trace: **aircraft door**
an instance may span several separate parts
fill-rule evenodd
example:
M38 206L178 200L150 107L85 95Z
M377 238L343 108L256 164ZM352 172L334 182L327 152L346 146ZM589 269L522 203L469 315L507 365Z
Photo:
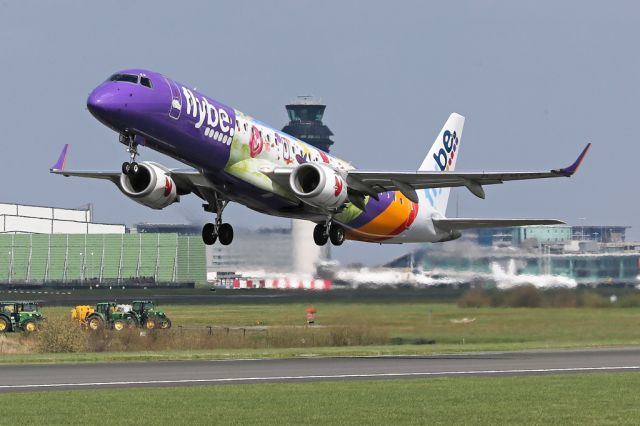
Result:
M172 97L170 110L169 111L169 116L175 120L179 119L181 111L181 95L179 89L176 84L176 83L171 80L165 78L165 82L166 81L170 88Z

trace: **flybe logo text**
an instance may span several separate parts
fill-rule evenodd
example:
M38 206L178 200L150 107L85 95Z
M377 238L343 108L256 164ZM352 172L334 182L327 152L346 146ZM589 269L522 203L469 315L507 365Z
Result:
M458 143L458 139L457 135L455 131L452 132L447 129L443 134L443 147L437 152L432 155L439 169L442 171L448 170L452 163L454 159L457 149Z
M230 144L234 133L234 127L233 118L223 107L212 104L204 97L197 98L192 91L184 87L181 88L186 101L187 113L196 119L195 128L200 128L205 124L205 136L211 137L226 144Z

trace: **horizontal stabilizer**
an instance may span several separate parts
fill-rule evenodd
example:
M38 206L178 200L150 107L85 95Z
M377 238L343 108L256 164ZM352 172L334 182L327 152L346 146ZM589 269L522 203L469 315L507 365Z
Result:
M487 219L465 218L434 218L433 221L434 225L443 230L460 230L478 228L487 228L510 227L538 225L558 225L565 224L565 222L553 219Z

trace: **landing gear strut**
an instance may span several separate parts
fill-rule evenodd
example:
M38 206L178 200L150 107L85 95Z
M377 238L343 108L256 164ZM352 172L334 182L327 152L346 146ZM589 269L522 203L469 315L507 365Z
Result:
M233 240L234 235L233 228L229 223L222 223L222 213L229 201L221 200L219 196L216 195L213 203L214 205L209 204L203 205L206 211L215 212L216 214L216 218L215 223L208 223L203 226L202 234L203 242L207 245L213 245L218 239L222 245L229 245Z
M120 134L120 141L128 145L127 151L130 156L130 161L122 163L122 173L126 175L132 174L134 175L138 173L139 169L139 165L135 160L137 155L139 154L137 148L138 145L135 141L134 135L126 134Z
M342 245L345 239L345 231L343 227L338 224L332 223L332 220L328 219L326 223L322 224L317 224L314 229L313 235L314 241L318 246L324 246L329 239L333 245L338 246Z

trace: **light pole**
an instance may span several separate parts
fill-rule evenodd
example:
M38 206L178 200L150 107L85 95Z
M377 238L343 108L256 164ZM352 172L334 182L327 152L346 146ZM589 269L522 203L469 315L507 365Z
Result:
M581 218L577 218L581 221L581 240L584 240L584 229L586 218L587 217L579 217Z
M83 252L79 253L80 265L80 279L82 285L84 282L84 269L83 256Z
M13 252L9 250L8 255L9 260L8 265L8 280L10 283L12 278L13 260Z

